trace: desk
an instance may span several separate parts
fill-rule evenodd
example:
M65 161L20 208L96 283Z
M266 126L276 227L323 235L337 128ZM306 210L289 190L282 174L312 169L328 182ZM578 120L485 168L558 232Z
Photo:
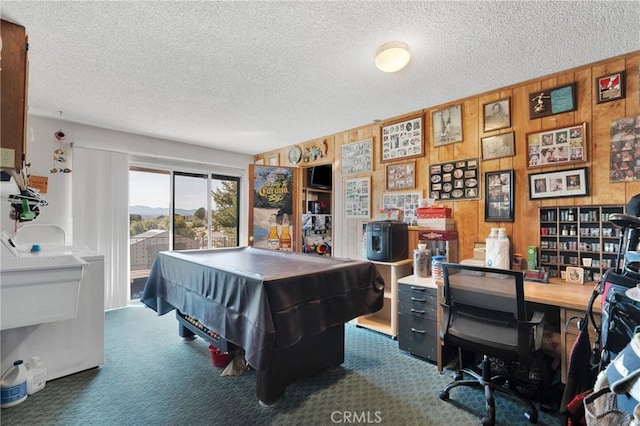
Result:
M226 249L194 250L160 253L154 262L141 301L161 315L176 309L181 313L196 319L206 327L218 334L225 345L231 344L243 349L248 363L257 370L257 392L259 400L265 405L272 405L281 398L287 385L300 377L330 366L336 366L344 362L344 323L358 316L375 312L383 306L384 282L371 262L316 256L246 247ZM192 336L193 332L181 325L180 332L184 337Z
M593 283L581 285L567 283L559 279L552 278L548 284L526 281L524 285L525 301L533 302L560 308L560 321L562 382L566 383L569 358L572 346L578 334L577 321L583 318L594 287ZM434 286L438 286L438 305L443 302L443 283L441 279L406 277L398 281L432 288ZM444 369L445 363L443 356L443 345L440 341L437 352L437 365L440 372ZM437 317L438 331L441 327L442 317L442 310L438 309ZM594 312L600 314L600 302L599 297L594 303ZM592 341L596 336L591 334Z

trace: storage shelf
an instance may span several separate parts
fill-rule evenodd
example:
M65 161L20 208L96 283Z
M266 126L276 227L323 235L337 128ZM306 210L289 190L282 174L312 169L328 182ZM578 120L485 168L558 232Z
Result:
M585 272L585 281L598 280L607 269L614 266L620 239L619 235L621 231L608 221L609 215L613 213L625 213L625 205L592 205L590 206L571 206L539 207L540 247L540 264L550 268L550 277L560 277L567 267L582 267ZM593 266L583 266L582 258L591 258ZM569 233L573 230L577 235L562 235L563 231ZM568 220L570 215L572 220Z

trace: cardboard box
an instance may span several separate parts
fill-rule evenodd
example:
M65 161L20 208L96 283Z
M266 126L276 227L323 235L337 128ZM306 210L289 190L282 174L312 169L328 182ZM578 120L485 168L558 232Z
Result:
M528 246L527 249L527 269L532 270L533 270L537 269L538 265L537 254L537 247L535 246Z
M473 257L473 259L476 259L485 261L486 259L486 244L483 242L475 242L473 252L474 252Z
M419 227L427 229L442 230L455 230L455 223L454 219L450 218L423 218L417 217L417 223Z
M451 218L451 209L447 207L420 207L416 209L416 215L418 219L446 218Z

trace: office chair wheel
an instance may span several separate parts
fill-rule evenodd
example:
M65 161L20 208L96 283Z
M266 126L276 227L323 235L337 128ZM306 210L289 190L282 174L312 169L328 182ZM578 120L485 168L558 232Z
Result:
M483 417L482 420L482 425L485 426L493 426L495 425L495 421L487 417Z
M537 423L538 419L537 414L530 411L526 411L524 414L525 418L531 423L533 424Z
M448 391L441 391L439 395L440 399L445 401L449 400L449 396L450 396Z

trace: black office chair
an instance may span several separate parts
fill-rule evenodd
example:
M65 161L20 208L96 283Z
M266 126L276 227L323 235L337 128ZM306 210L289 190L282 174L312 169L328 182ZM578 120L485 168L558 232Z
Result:
M508 386L514 383L513 378L503 375L491 376L491 362L489 357L494 357L506 361L530 362L532 353L540 348L542 342L544 314L536 311L530 319L526 316L523 276L523 272L457 264L446 263L442 264L444 285L443 315L440 332L440 337L446 345L456 346L463 350L483 355L481 374L467 368L461 368L456 379L445 387L440 394L441 399L448 400L450 391L457 386L467 386L485 388L487 414L482 419L482 425L495 425L495 409L494 392L500 392L511 396L525 403L529 409L524 415L532 424L538 421L538 411L533 402ZM472 376L474 378L465 380L462 373Z

